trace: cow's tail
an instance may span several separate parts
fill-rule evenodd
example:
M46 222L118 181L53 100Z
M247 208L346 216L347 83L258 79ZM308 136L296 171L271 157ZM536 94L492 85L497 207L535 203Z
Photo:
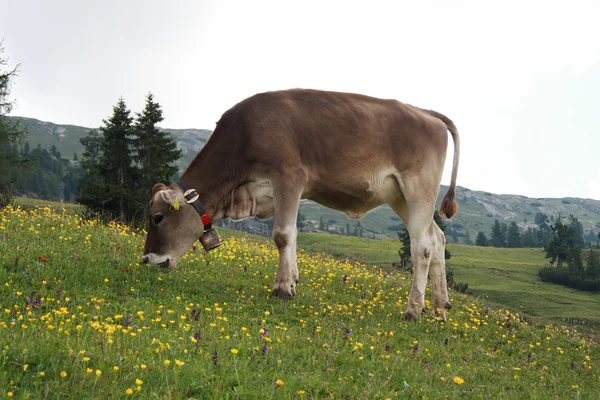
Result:
M446 194L443 199L439 210L439 214L448 218L450 218L456 214L458 210L458 204L455 200L455 191L457 176L459 162L460 148L460 140L458 131L455 125L449 118L442 114L432 110L425 110L431 115L439 119L445 123L449 132L451 133L454 144L454 149L453 162L450 185Z

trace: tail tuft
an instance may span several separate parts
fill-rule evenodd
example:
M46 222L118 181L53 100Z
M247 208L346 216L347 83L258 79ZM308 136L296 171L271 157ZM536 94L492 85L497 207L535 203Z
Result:
M439 210L439 214L449 219L457 213L459 207L457 202L455 200L455 189L459 162L460 146L460 141L457 129L454 123L444 115L432 110L426 110L422 109L422 110L439 119L445 123L448 130L451 134L454 142L454 155L450 185L448 191L444 197Z
M457 212L459 208L458 204L455 200L455 194L454 190L449 190L447 194L445 195L443 199L439 210L439 214L449 219L453 217Z

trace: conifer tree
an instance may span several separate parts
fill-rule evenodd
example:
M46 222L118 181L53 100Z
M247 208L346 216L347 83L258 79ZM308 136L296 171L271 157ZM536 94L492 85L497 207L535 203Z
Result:
M575 216L571 214L569 217L569 225L573 238L574 243L580 247L584 247L584 232L582 223Z
M135 171L132 164L132 148L133 120L123 98L120 98L113 108L113 115L107 120L103 120L104 125L100 129L103 135L101 146L102 153L99 159L99 171L104 179L104 189L107 201L104 202L104 209L123 219L128 219L137 211L130 205L135 197L134 185L135 181Z
M100 162L102 143L103 138L100 132L96 130L90 130L87 136L79 140L84 147L81 164L84 171L80 184L80 190L76 201L93 209L102 209L103 201L106 200L106 195L104 192L104 180L100 173Z
M507 241L507 247L512 248L517 248L522 246L521 240L521 236L519 228L515 221L511 222L508 228Z
M550 265L557 261L557 268L562 268L562 265L569 255L569 249L574 247L572 231L568 225L562 223L562 218L559 216L551 227L553 234L552 238L548 244L544 249L546 253L545 257L550 259Z
M12 79L17 75L19 64L12 69L8 67L8 59L2 56L4 49L0 41L0 208L12 202L14 194L14 186L17 176L16 172L18 163L25 162L20 156L16 146L18 140L24 135L25 131L19 127L17 121L11 121L8 116L12 109L14 101L9 98L11 89Z
M586 275L593 279L600 279L600 258L596 252L592 250L589 250L587 260Z
M477 235L475 244L477 245L475 246L488 246L488 240L485 234L485 233L480 231Z
M505 223L501 223L496 219L492 227L491 238L491 245L494 247L506 247L507 243L506 242L506 238L507 228Z
M138 165L140 177L139 182L138 197L144 200L144 207L150 195L153 184L161 182L168 183L178 171L176 161L181 157L182 151L177 148L175 139L168 133L159 129L156 125L164 120L162 110L159 104L154 101L154 97L150 92L146 98L145 108L141 113L137 113L133 131L134 136L133 147L135 151L134 158Z

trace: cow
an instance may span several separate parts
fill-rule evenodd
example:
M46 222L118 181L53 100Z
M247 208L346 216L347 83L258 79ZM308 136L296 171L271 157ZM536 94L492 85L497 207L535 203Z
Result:
M447 289L444 250L446 241L443 233L432 219L446 156L449 130L454 142L454 155L450 185L440 205L440 214L450 218L458 211L455 194L460 149L458 132L453 122L444 115L394 100L376 98L358 94L301 89L259 93L241 101L223 114L206 144L191 162L179 180L169 186L159 183L152 188L147 235L142 262L173 268L198 238L208 251L220 243L211 223L225 218L240 219L254 216L264 220L273 216L273 239L280 255L272 294L283 299L295 297L299 276L296 259L297 218L300 199L308 199L330 208L344 212L351 218L360 218L376 207L387 203L404 222L410 235L414 276L405 318L415 320L425 309L425 292L428 276L432 285L432 309L443 319L450 305Z

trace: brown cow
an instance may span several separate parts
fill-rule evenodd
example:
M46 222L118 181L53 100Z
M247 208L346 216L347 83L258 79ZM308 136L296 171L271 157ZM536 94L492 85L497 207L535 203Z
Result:
M258 94L242 101L223 114L209 140L186 169L179 182L170 185L156 184L153 189L143 261L173 267L199 237L207 250L219 244L215 230L206 232L212 222L225 218L240 219L252 216L264 219L274 216L274 240L279 251L279 263L275 278L273 294L284 299L294 297L299 276L296 261L296 222L300 199L309 199L331 208L345 212L351 218L362 218L370 209L388 203L408 227L415 276L405 317L416 318L425 307L424 296L428 274L432 283L432 305L437 314L443 317L450 306L447 290L444 254L445 236L432 219L445 161L449 130L454 140L454 158L450 186L440 207L440 213L450 218L456 213L458 206L454 199L459 156L459 137L454 123L442 114L392 100L379 99L356 94L295 89Z

